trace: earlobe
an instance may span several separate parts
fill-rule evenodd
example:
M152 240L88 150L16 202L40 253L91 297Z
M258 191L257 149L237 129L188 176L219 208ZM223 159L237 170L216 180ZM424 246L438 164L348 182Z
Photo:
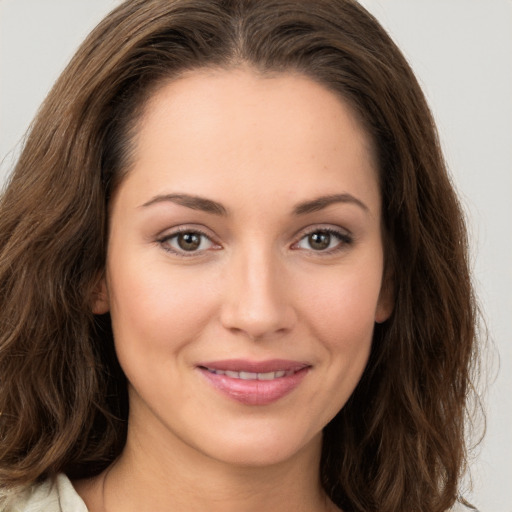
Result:
M92 297L92 312L97 315L101 315L108 312L110 308L109 304L109 300L105 276L102 276L98 281L96 285L93 290Z
M377 308L375 318L375 322L380 324L388 320L391 315L393 310L393 306L392 301L384 300L380 299Z
M382 323L389 319L392 313L394 308L394 304L395 296L393 282L392 278L388 274L383 280L377 305L375 316L375 323Z

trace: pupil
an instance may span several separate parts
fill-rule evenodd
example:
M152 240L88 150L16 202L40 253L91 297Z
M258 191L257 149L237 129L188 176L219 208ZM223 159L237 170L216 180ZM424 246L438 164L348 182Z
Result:
M329 233L321 232L316 232L309 235L309 240L310 246L314 249L319 250L323 250L329 247L330 243L331 236Z
M200 235L193 233L183 233L178 236L178 244L181 249L187 251L194 251L199 247L201 242Z

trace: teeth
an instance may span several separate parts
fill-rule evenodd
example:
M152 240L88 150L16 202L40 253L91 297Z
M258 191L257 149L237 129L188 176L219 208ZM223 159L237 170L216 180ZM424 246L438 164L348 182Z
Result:
M277 372L268 372L266 373L259 373L258 376L258 380L272 380L277 377Z
M207 368L208 371L217 375L224 375L231 378L245 380L263 380L267 381L286 376L291 375L296 372L292 370L288 371L283 370L279 370L274 372L270 372L260 373L240 371L240 372L226 370L226 371Z
M239 378L243 380L254 380L258 378L258 374L257 373L247 372L242 371L240 372L239 373Z

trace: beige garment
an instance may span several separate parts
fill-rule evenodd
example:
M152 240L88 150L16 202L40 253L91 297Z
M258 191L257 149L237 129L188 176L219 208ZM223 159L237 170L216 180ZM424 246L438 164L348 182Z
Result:
M48 480L38 485L35 485L21 493L15 494L6 498L0 505L0 512L88 512L85 504L76 492L68 478L64 474L60 474L53 480Z
M38 485L34 486L21 494L17 494L7 499L7 501L0 504L0 512L88 512L85 504L76 492L68 478L64 474L59 474L53 482L48 480ZM471 512L467 508L461 505L457 505L449 512Z

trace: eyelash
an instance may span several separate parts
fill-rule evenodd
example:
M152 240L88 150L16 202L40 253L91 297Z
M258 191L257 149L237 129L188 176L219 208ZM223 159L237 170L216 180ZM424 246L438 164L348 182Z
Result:
M300 250L299 244L308 237L316 233L326 234L330 236L334 236L339 242L333 247L322 250L308 249L311 253L321 256L334 254L342 250L353 243L353 237L345 232L329 227L314 227L303 232L297 242L295 242L291 245L292 250ZM207 239L213 246L217 246L215 250L221 246L212 240L211 236L200 229L196 228L180 227L175 231L156 240L164 250L180 257L196 257L204 253L207 249L188 251L181 249L177 249L170 246L170 241L176 238L180 235L185 234L198 235Z
M200 229L196 228L180 227L174 232L161 237L157 241L162 247L166 251L175 255L186 258L189 257L196 257L204 252L206 250L196 251L188 251L181 249L172 248L169 244L171 240L176 238L180 235L186 234L197 235L207 239L213 246L221 247L212 240L212 237Z
M330 236L334 236L339 242L333 247L321 250L308 249L312 254L320 256L326 256L340 252L353 243L353 237L349 234L341 230L335 229L331 227L324 227L316 226L303 232L300 237L299 240L292 245L292 249L298 250L301 249L297 246L304 240L316 233L326 234Z

